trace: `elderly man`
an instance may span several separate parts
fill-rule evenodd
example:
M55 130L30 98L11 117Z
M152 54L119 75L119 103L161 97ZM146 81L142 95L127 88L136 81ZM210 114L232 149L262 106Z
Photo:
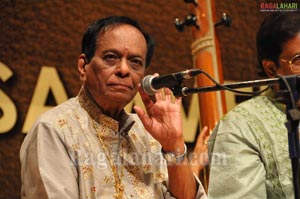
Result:
M22 165L22 198L55 198L59 199L92 198L141 198L145 199L162 198L207 198L200 183L197 187L197 184L186 157L186 147L184 143L181 116L180 112L181 98L171 100L171 91L166 88L164 96L161 92L155 93L155 103L142 91L139 84L144 76L145 69L149 64L153 53L154 43L151 37L141 29L137 22L127 17L113 16L96 21L89 26L82 40L82 52L78 60L78 69L83 85L77 96L43 114L34 125L26 137L20 151L20 157ZM124 108L134 97L139 90L148 113L139 107L133 107L138 115L125 113Z

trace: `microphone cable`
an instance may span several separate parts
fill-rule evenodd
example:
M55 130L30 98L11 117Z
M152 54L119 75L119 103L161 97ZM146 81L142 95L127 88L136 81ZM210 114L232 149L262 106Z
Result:
M226 86L221 84L218 82L213 78L206 72L202 70L201 71L202 75L203 74L207 77L214 83L215 83L215 86L220 86L218 87L225 89L223 90L227 90L235 93L247 95L255 95L253 96L259 95L264 92L270 88L270 86L268 86L265 88L259 91L256 91L250 92L237 90Z

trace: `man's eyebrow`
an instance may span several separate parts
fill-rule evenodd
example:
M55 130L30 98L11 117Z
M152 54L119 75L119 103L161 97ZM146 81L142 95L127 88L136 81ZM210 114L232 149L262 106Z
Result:
M122 54L120 51L113 49L110 49L102 51L102 54L109 53Z
M139 58L143 59L143 56L138 54L129 54L128 57L133 58Z

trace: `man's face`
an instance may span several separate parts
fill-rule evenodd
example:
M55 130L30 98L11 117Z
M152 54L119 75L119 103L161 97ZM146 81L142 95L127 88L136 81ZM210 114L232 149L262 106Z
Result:
M297 36L287 41L282 47L282 52L279 57L280 68L279 66L277 69L277 74L284 75L293 75L300 74L300 70L294 70L297 68L285 60L290 60L298 54L300 54L300 32ZM300 67L296 67L299 68L300 68Z
M298 66L299 62L299 60L295 61L295 59L293 59L298 54L300 54L300 32L297 36L287 41L282 47L282 52L279 57L279 61L280 67L277 67L276 72L276 74L283 75L281 76L290 75L295 75L300 74L300 66ZM297 102L297 107L300 108L300 101ZM288 62L290 60L293 60L293 64ZM295 64L293 65L294 62L296 65Z
M89 63L85 65L86 74L84 79L86 86L98 104L103 108L112 106L123 107L133 99L137 92L137 87L144 75L145 71L145 62L147 50L147 47L145 39L141 32L137 29L129 25L118 25L109 27L98 35L95 54Z

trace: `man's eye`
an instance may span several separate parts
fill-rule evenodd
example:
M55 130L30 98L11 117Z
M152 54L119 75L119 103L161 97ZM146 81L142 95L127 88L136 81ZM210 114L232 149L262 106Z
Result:
M141 60L137 59L133 59L131 60L130 61L131 65L134 69L138 69L143 67L143 62Z
M296 65L300 65L300 53L299 55L295 56L293 60L292 59L292 63Z
M142 61L138 60L132 60L131 62L137 65L142 65Z
M111 65L112 66L118 63L119 59L119 56L118 56L114 54L108 54L104 56L102 57L104 58L102 58L107 65Z
M109 54L110 55L105 55L103 58L103 59L108 60L114 60L118 59L118 56L117 55Z

